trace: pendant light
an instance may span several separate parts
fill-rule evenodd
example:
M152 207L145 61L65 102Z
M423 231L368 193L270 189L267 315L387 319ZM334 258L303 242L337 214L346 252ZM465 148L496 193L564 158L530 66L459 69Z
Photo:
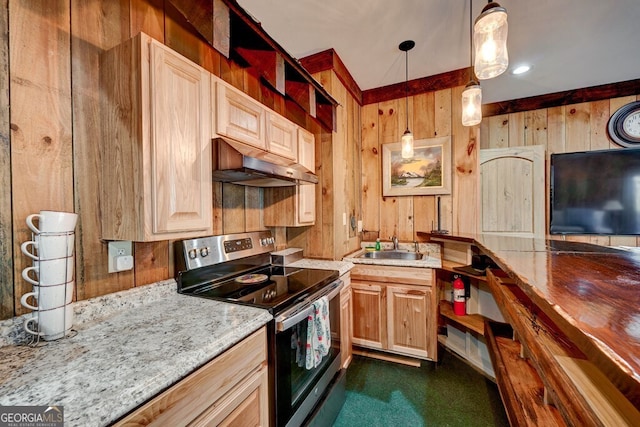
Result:
M482 119L481 103L482 99L482 92L480 84L475 78L473 62L472 22L473 1L470 0L469 29L470 53L470 80L462 94L462 122L463 126L473 126L479 124Z
M405 61L406 59L405 67L406 71L405 82L405 100L406 122L406 129L401 139L401 155L403 159L409 159L414 157L414 140L413 135L409 129L408 93L408 51L412 49L415 45L414 40L406 40L399 45L399 49L405 52Z
M475 21L474 30L475 62L475 73L480 80L493 78L503 73L508 67L507 37L508 29L506 9L502 7L497 3L489 0L488 4L483 8L482 12Z

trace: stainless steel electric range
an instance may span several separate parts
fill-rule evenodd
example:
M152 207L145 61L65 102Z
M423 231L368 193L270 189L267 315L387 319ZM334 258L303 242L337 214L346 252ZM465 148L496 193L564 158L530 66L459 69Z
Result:
M331 425L344 400L344 372L341 368L340 341L340 306L339 295L343 284L337 271L271 265L271 252L275 250L275 242L269 230L207 237L185 240L176 242L176 273L179 293L264 308L275 316L268 326L269 367L272 426ZM292 345L300 331L306 331L309 314L313 311L313 303L325 296L329 299L331 332L332 341L329 354L322 359L319 365L311 369L300 366L300 349Z

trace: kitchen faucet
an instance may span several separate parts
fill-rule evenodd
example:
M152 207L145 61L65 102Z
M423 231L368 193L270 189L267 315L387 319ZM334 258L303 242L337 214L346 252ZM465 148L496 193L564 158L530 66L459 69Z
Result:
M395 235L391 237L391 239L393 243L394 250L398 251L399 247L398 239Z

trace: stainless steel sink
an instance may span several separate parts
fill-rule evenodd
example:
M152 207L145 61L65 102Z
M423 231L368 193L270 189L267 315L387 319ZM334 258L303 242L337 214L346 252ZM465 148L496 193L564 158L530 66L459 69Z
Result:
M411 260L422 260L424 254L414 252L402 251L397 251L386 251L366 252L360 256L360 258L383 259Z

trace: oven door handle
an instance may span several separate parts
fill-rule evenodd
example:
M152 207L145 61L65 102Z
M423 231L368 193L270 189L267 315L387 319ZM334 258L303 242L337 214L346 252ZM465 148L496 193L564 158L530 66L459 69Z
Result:
M288 310L276 317L276 331L281 332L285 331L303 320L314 312L313 302L325 296L330 300L340 293L343 287L343 280L337 280L326 287L331 289L328 291L322 291L312 295L299 305Z

